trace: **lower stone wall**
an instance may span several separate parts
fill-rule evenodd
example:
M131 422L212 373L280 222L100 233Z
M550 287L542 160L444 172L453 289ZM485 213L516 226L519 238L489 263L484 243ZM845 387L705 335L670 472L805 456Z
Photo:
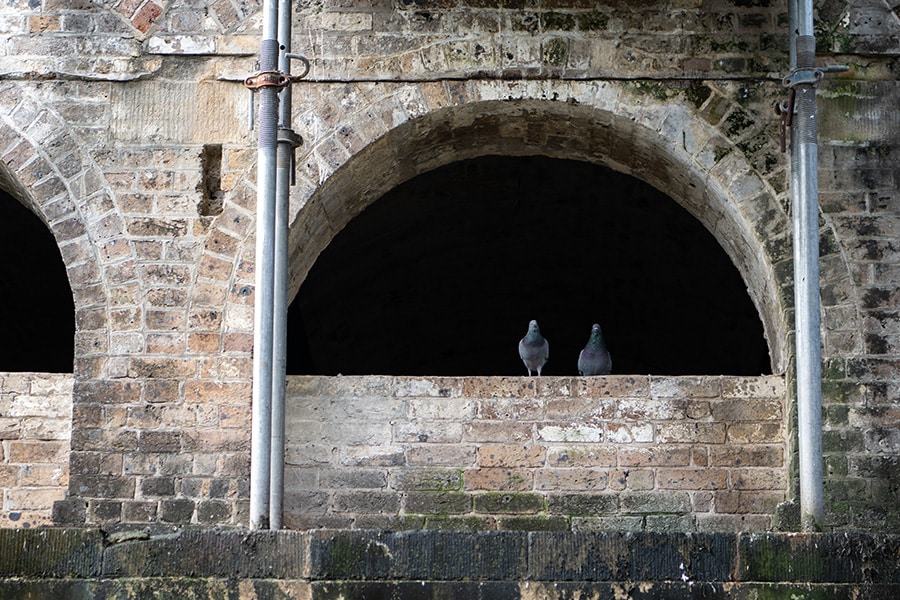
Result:
M537 532L359 531L263 532L217 528L177 530L161 536L105 534L97 529L0 530L0 598L62 598L140 600L151 597L161 600L291 598L295 600L362 600L367 598L533 600L571 600L579 598L720 598L756 600L763 598L895 599L900 591L900 537L854 533L822 534Z
M65 497L69 481L69 454L71 429L73 376L69 374L25 373L0 373L0 492L2 496L2 509L0 513L0 527L25 528L51 524L52 503Z
M787 498L787 471L785 391L784 377L671 377L641 376L509 378L339 377L289 377L286 425L285 524L288 528L393 529L459 529L719 531L770 530L776 506Z

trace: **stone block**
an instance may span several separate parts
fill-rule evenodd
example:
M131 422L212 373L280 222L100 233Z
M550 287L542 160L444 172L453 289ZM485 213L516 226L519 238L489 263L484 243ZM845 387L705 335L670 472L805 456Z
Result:
M471 512L473 503L472 496L468 494L436 492L411 492L406 495L404 505L405 511L409 513L439 515L450 514L461 514Z
M524 514L534 514L544 511L545 501L544 495L520 493L488 493L474 495L474 511L481 513Z
M339 513L364 513L387 514L398 514L401 506L401 499L398 493L387 492L365 491L351 491L349 492L335 492L333 500L333 511Z
M317 579L387 579L393 577L422 581L453 581L465 578L474 581L516 581L524 579L527 551L527 534L516 532L466 532L420 531L391 533L358 531L344 532L312 532L310 540L310 577Z
M673 513L682 514L689 513L691 509L691 502L690 495L685 492L674 492L648 491L644 492L624 493L620 495L619 500L621 512L626 514L639 513Z
M4 529L0 531L0 576L11 578L58 578L79 577L86 578L99 576L102 562L103 544L103 536L99 530L91 529L50 528L42 529Z
M182 576L225 577L239 579L283 578L288 579L304 577L306 572L307 535L299 532L262 532L230 531L207 528L203 529L184 529L174 534L148 539L136 539L115 544L106 549L103 559L103 576L107 578L134 577L161 577Z

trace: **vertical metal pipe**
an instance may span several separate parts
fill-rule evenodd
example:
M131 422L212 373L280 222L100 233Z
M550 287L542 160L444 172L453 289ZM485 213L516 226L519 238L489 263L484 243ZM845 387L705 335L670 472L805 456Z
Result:
M271 441L271 415L273 315L275 196L278 96L277 87L265 86L259 90L256 231L253 373L250 493L250 529L268 529ZM278 64L278 50L277 33L278 7L275 0L264 0L260 68L261 72L276 71Z
M796 111L793 120L792 143L792 182L793 209L796 328L796 348L801 527L805 531L821 531L824 517L821 400L821 366L818 211L816 77L803 77L794 87ZM796 69L813 71L815 66L815 44L811 0L799 0L797 15Z
M280 93L279 120L279 130L285 134L279 136L277 151L276 185L273 320L272 393L269 518L271 529L281 529L284 480L284 431L287 318L288 262L288 221L290 186L293 170L294 147L290 138L292 102L291 85L287 85ZM285 74L290 74L291 28L292 11L291 0L279 0L279 15L278 36L281 52L279 60L279 70Z

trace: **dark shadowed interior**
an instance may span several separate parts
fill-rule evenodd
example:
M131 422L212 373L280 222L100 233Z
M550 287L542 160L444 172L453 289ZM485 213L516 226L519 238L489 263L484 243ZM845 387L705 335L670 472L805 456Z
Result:
M448 164L396 187L353 219L323 251L298 292L289 312L288 367L289 374L526 375L516 347L530 320L537 319L551 347L543 375L577 375L577 355L588 339L593 322L601 324L613 361L613 374L727 374L756 375L772 371L760 318L736 268L711 234L689 213L663 193L633 177L584 162L536 157L490 156Z
M72 372L74 344L74 311L72 295L61 256L55 240L47 227L36 215L7 193L0 191L0 251L4 258L0 263L0 280L3 292L0 296L0 330L4 339L0 349L0 371L23 372Z

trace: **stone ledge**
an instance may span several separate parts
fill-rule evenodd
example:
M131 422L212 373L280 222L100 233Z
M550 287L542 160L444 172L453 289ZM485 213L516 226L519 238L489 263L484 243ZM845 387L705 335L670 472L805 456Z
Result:
M669 587L694 582L717 590L738 584L756 584L759 589L787 584L815 585L844 592L861 589L897 590L900 586L900 536L853 533L828 534L746 533L675 534L639 532L473 532L417 531L409 532L322 530L303 532L251 532L239 529L185 529L172 534L150 538L138 532L116 544L99 529L0 530L0 578L10 578L0 586L0 597L20 597L3 591L45 585L47 589L69 589L75 580L93 580L99 591L102 580L131 581L177 581L183 578L234 581L266 580L314 582L324 598L335 588L333 582L377 582L385 590L404 582L465 582L469 584L495 582L518 589L522 581L536 587L551 582L579 582L596 590L625 582L665 582ZM340 583L363 594L363 583Z

